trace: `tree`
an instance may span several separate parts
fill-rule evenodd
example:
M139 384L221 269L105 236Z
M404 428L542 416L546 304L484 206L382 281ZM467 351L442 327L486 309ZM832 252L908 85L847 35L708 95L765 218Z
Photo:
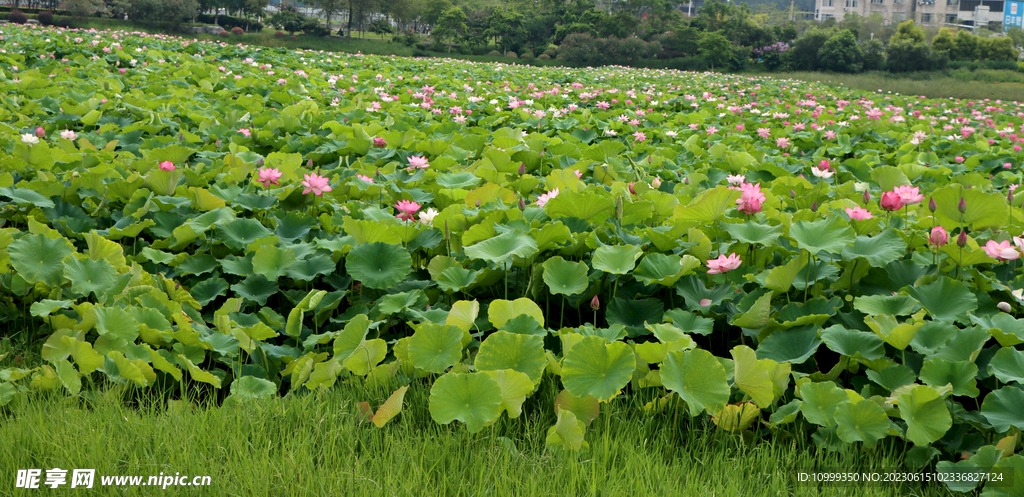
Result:
M525 39L526 32L524 26L523 19L523 15L513 10L508 10L504 8L495 8L488 18L488 27L484 32L486 36L491 37L495 39L495 44L501 47L503 55L508 51L510 47L517 50Z
M952 53L955 47L955 41L952 32L949 28L941 28L932 41L932 50L937 52L940 51L945 51L949 53Z
M1017 60L1018 52L1013 47L1013 41L1008 37L1001 37L999 38L985 38L979 39L979 51L983 60L998 61Z
M970 60L982 57L978 53L978 45L977 38L973 35L965 30L961 30L957 34L954 40L954 47L950 54L950 58L954 60Z
M818 58L823 68L830 71L851 73L860 72L863 66L863 53L852 32L848 29L844 29L827 40L818 51Z
M916 26L912 20L908 20L898 25L896 34L893 35L890 42L905 40L914 43L921 43L925 42L925 33L920 27Z
M350 37L353 30L353 23L355 23L362 34L363 30L363 24L365 20L367 11L371 11L372 12L376 4L376 0L348 0L348 11L349 15L348 22L348 32Z
M345 4L345 0L314 0L314 5L322 11L322 15L326 18L327 29L329 33L331 29L331 20L341 12Z
M701 53L701 57L710 65L713 71L716 64L720 67L732 59L732 45L726 37L716 31L714 32L706 32L702 34L698 42L698 47Z
M80 18L92 17L97 12L104 7L102 0L64 0L60 5L59 10L60 10L70 13L72 16Z
M834 33L834 29L825 29L811 28L806 31L791 44L791 48L786 53L786 58L789 64L795 69L799 70L812 71L820 68L818 56L818 51L824 44Z
M933 53L927 44L920 42L916 43L906 39L891 41L886 50L887 58L887 69L891 72L904 72L943 69L948 61L948 56L943 52Z
M284 6L275 14L266 20L268 23L278 28L286 31L293 35L296 32L302 30L305 19L298 11L294 5L289 4Z
M434 28L433 33L434 38L440 42L449 41L448 46L448 52L450 53L453 40L463 35L467 28L466 23L467 17L464 11L457 7L451 7L443 12Z
M370 23L369 30L371 32L379 35L382 39L385 34L391 34L393 30L391 23L390 23L384 19L377 19Z
M883 43L877 39L872 39L865 42L863 46L864 62L864 70L868 71L881 70L885 63L885 47Z
M445 12L455 6L450 0L428 0L425 5L421 20L428 25L433 26L437 25L444 12Z

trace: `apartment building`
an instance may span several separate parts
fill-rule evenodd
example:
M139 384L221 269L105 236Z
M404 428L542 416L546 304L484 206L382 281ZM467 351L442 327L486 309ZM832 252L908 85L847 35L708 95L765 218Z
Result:
M999 0L816 0L815 19L821 21L831 18L841 21L846 14L853 12L865 18L879 12L886 24L897 24L906 20L914 20L916 24L928 26L964 25L985 24L1004 21L1004 4L1014 4L1019 2ZM1023 14L1014 14L1013 20L1018 20Z

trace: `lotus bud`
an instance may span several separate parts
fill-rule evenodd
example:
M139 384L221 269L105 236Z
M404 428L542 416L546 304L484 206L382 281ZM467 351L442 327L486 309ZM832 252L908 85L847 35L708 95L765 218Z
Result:
M957 239L957 243L958 247L962 248L966 246L967 242L967 236L965 231L963 230L962 229Z
M628 187L629 190L631 194L635 195L636 193L635 189L634 188L635 182L631 182Z
M930 212L934 213L937 209L937 205L933 197L929 199L928 207L930 211Z
M792 188L790 192L792 198L796 198L796 193Z
M866 190L865 189L862 196L862 200L864 204L868 204L871 202L871 198L870 193Z
M518 174L521 176L525 174L526 170L525 163L521 163L520 167L518 169Z
M1011 306L1008 302L1002 301L997 304L997 308L998 308L1002 311L1008 313L1012 310Z
M524 198L520 197L518 202L520 210L525 210L526 206L526 204Z
M948 240L948 235L945 229L941 226L935 226L931 231L929 239L930 243L936 246L936 247L940 247L946 244Z
M655 177L652 181L651 186L655 189L659 189L662 184L662 179L661 181L660 177ZM1011 194L1012 196L1012 191Z
M967 206L964 198L962 196L958 204L958 209L960 213L965 213Z
M826 171L830 169L830 161L827 159L822 159L819 163L818 168L819 170Z
M688 177L687 177L683 179L684 185L689 185L690 182Z
M811 207L812 212L816 212L818 206L817 202L813 202L811 206L810 209Z
M374 137L373 142L373 146L378 148L382 148L386 147L387 144L385 139L380 137Z
M591 301L590 300L590 305L591 309L595 311L599 310L600 306L600 302L598 297L599 296L595 294L595 295Z
M45 130L41 127L36 127L35 132L36 137L40 138L44 138L46 134Z
M222 146L221 140L217 139L215 142L216 147L219 148Z
M179 141L183 141L184 139L183 133L182 135L180 132L178 139Z
M475 205L478 209L481 205L481 200L478 199L475 204Z
M1014 197L1012 191L1010 191L1007 196L1007 199L1008 203L1012 203Z
M615 210L616 220L621 222L623 215L623 205L621 196L618 196L616 202L616 212Z
M313 167L313 163L312 159L309 159L307 162L306 167L312 169Z
M256 167L258 167L258 168L263 166L264 164L264 160L265 159L261 158L257 160Z

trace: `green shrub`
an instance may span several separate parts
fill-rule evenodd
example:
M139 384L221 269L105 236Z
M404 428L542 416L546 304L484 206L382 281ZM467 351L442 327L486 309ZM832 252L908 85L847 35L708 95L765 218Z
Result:
M26 24L28 20L28 16L18 9L12 9L7 18L10 23L17 24Z
M933 53L928 45L922 42L914 42L904 39L891 42L887 48L887 69L891 72L904 72L934 70L943 70L948 62L948 55L944 52Z
M549 58L553 58L557 57L558 53L558 49L555 47L549 47L544 50L543 54L548 56Z
M553 58L545 52L537 57L537 59L544 60L550 60Z
M488 56L498 57L502 56L501 52L500 52L496 50L493 50L487 53Z
M52 11L43 11L38 14L37 17L41 25L48 26L53 25L53 19L54 19Z
M818 58L823 69L836 72L853 73L860 72L863 67L863 53L854 36L850 30L843 30L828 39L818 51Z
M511 58L514 59L518 58L517 54L515 52L509 51L507 52L506 52L504 56L507 58Z

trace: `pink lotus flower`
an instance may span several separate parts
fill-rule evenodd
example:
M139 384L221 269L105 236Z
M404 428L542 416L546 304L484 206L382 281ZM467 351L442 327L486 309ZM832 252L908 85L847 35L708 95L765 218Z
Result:
M410 169L418 168L422 169L426 169L429 165L428 161L425 157L419 156L411 156L407 159L410 165Z
M385 139L380 137L374 137L373 140L373 146L378 148L382 148L386 146L387 144Z
M791 144L789 138L785 137L781 137L776 139L776 145L780 148L784 148L782 149L788 148Z
M645 133L641 131L638 131L632 134L636 142L643 142L647 140Z
M77 138L77 134L74 131L70 130L64 130L60 132L60 136L65 139L71 140L75 140Z
M559 193L559 189L557 187L551 191L541 195L537 198L536 205L539 207L543 207L550 200L556 197Z
M903 185L897 187L893 190L898 194L901 201L904 205L918 204L923 199L923 195L918 193L920 188Z
M706 261L706 264L709 269L707 274L719 274L738 268L742 262L740 257L732 252L729 256L721 255L716 259Z
M889 211L894 211L903 207L903 204L899 194L894 191L883 192L880 202L882 208Z
M251 130L247 128L241 128L243 129L239 129L239 132L245 136L248 137L252 136L251 135Z
M169 171L173 171L177 168L176 167L171 161L166 161L159 163L159 168L160 170Z
M305 188L301 194L305 195L311 192L318 196L322 196L323 192L331 192L332 188L330 187L328 178L319 175L315 173L310 174L304 174L305 180L301 183Z
M374 182L373 178L363 175L359 174L357 177L358 179L372 184Z
M408 222L414 220L413 214L415 214L421 207L419 204L413 201L405 200L401 200L393 206L401 213L397 217Z
M965 159L961 156L957 156L956 158L955 156L955 162L959 163L963 163Z
M268 188L270 184L279 185L278 181L283 174L276 168L261 168L258 172L258 178L257 182L263 183L264 188Z
M766 198L764 194L760 192L760 184L752 185L754 184L745 183L740 186L741 192L741 196L737 201L739 211L748 214L755 214L762 210L762 204Z
M863 208L859 207L852 208L846 208L845 210L851 220L864 220L873 218L873 214L869 211Z
M948 234L946 230L941 226L935 226L931 231L929 239L929 242L937 247L940 247L944 245L948 242Z
M1010 241L996 242L993 240L989 240L986 244L984 248L987 255L1000 261L1014 260L1018 258L1022 255L1017 249L1013 247Z
M702 307L706 307L711 305L714 302L710 299L706 298L700 300L698 304Z

